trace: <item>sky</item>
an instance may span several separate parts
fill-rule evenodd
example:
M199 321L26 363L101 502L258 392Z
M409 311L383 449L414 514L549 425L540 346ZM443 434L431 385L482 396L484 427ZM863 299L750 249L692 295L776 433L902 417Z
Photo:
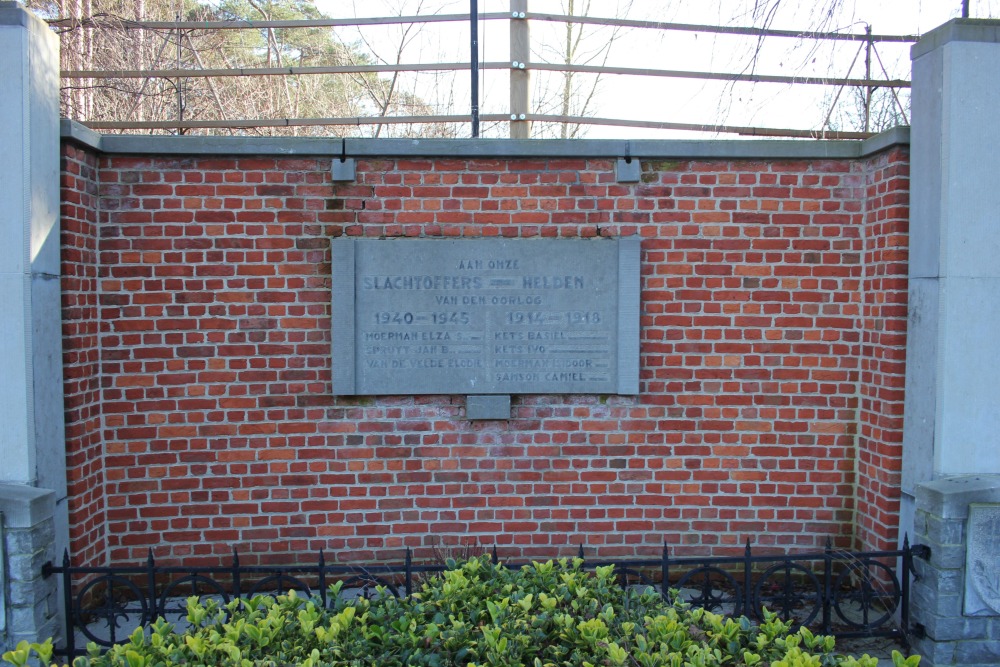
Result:
M577 101L590 96L586 116L682 123L804 129L860 129L863 101L858 89L798 84L722 82L674 78L584 74L576 76ZM753 72L772 75L864 78L866 54L863 43L775 37L763 39L706 33L633 28L586 27L580 43L580 60L619 67L715 72ZM863 33L869 24L874 34L921 35L961 14L961 0L839 0L832 16L822 15L830 0L782 0L770 26L776 29ZM401 63L468 62L470 48L468 23L437 23L414 26L369 26L341 31L344 40L357 42L386 62L395 62L402 43ZM589 15L684 23L735 26L759 25L752 14L752 0L590 0ZM317 7L333 17L467 13L469 0L317 0ZM469 113L470 74L466 72L409 74L401 79L400 86L445 112ZM874 77L910 79L909 43L877 43L870 61ZM531 20L532 61L559 61L566 38L564 24ZM509 114L509 73L505 70L485 70L480 77L482 114ZM480 58L486 62L509 62L509 20L480 21ZM736 139L740 135L592 126L581 135L590 138L696 138L708 136ZM558 113L562 82L557 73L532 72L532 99ZM881 105L908 119L908 90L899 90L898 102L885 89L876 93ZM1000 18L1000 0L970 0L972 18ZM528 0L529 12L565 15L567 0ZM478 0L480 14L509 11L509 0ZM507 136L506 123L483 125L483 136ZM589 0L575 0L578 13Z

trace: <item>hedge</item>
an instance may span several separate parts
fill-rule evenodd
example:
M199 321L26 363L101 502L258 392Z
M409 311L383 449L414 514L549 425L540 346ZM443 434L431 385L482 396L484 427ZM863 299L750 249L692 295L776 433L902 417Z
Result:
M597 568L594 574L582 570L580 560L549 561L511 570L484 557L453 563L439 576L429 578L414 595L399 599L380 588L372 599L340 596L342 582L332 585L330 609L296 594L261 596L220 605L212 600L187 599L187 617L190 627L180 632L162 618L102 654L95 644L88 645L88 655L74 659L75 667L156 667L178 665L204 665L234 667L299 666L378 667L576 667L622 666L660 667L877 667L878 660L869 656L854 657L835 654L833 637L815 636L806 627L795 630L770 612L759 625L744 617L732 619L662 597L654 589L618 586L613 566ZM42 644L22 644L2 657L17 666L39 658L46 665L52 657L52 640ZM893 661L897 667L917 667L920 656L905 658L894 650Z

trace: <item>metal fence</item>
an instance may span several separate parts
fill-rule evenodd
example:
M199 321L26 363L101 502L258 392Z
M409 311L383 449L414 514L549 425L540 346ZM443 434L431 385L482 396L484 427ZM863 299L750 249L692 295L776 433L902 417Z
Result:
M909 81L891 77L877 51L878 44L916 42L917 35L873 34L870 26L863 32L826 32L693 24L529 12L527 0L512 0L512 12L478 12L476 0L470 0L470 13L338 19L195 21L140 21L100 16L51 19L50 24L68 39L73 36L93 42L95 30L161 36L153 66L99 68L83 61L65 65L61 74L64 89L75 95L91 95L102 89L127 89L132 81L143 81L130 111L134 112L152 80L169 82L176 94L176 105L165 108L159 118L128 117L131 112L121 109L114 118L91 117L69 113L93 129L105 131L171 131L181 134L191 131L244 131L281 128L340 127L470 123L472 137L479 136L479 123L508 124L512 138L528 138L532 122L724 133L757 136L858 139L872 135L869 119L873 94L880 89L889 90L903 119L907 112L896 91L909 88ZM836 92L835 102L846 87L863 91L864 105L862 131L837 131L829 128L829 115L820 130L609 118L581 115L544 113L530 108L529 73L535 71L700 80L736 83L771 83L828 87ZM672 32L838 42L859 44L847 76L814 76L767 74L750 69L736 72L689 71L646 67L617 67L569 62L540 62L533 59L528 34L528 22L599 26L615 29L641 29ZM412 73L423 72L460 72L470 72L469 114L459 112L407 115L376 114L341 117L230 118L211 81L221 79ZM468 62L365 63L315 66L205 67L190 36L233 31L261 31L399 25L416 26L433 23L468 24L470 49ZM483 21L506 21L510 23L511 61L480 62L478 28ZM510 71L510 108L480 110L479 77L481 71ZM194 117L185 113L185 82L208 81L211 95L218 103L221 118ZM864 60L864 76L851 76L856 60ZM173 67L165 54L177 50ZM80 51L74 44L66 44L68 54Z
M913 557L928 557L928 548L907 544L895 551L849 552L832 548L829 542L823 551L797 554L755 554L748 540L743 555L728 557L672 557L666 544L659 558L611 560L587 559L581 545L577 555L586 571L613 564L622 586L653 586L666 598L675 590L683 602L722 614L761 620L764 607L779 614L782 619L839 638L885 636L907 644L909 589ZM77 634L105 648L125 639L135 627L148 625L160 616L174 623L185 619L187 597L212 598L224 603L263 594L273 595L291 590L318 599L325 608L330 602L328 586L342 580L341 593L369 597L379 594L408 595L427 577L446 570L444 562L416 563L408 549L403 561L362 565L330 562L321 550L313 563L289 565L244 565L235 550L229 566L158 566L151 552L144 564L132 566L74 567L67 552L60 567L47 562L42 574L63 577L66 646L57 652L68 657L85 653L77 644ZM501 561L495 546L491 558L509 568L520 568L520 563Z

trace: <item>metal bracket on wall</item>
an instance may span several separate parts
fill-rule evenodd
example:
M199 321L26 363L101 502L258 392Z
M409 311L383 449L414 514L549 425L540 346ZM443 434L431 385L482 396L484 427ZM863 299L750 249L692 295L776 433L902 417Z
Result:
M641 181L641 164L638 158L627 157L623 158L618 158L616 164L616 181L620 183L636 183Z
M354 158L348 158L346 154L346 139L342 139L342 148L340 157L332 159L331 173L333 182L351 182L356 180L356 164Z

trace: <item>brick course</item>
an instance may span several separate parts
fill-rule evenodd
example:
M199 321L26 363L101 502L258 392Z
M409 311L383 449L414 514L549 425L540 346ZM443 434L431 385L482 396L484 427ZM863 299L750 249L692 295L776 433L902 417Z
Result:
M359 159L356 183L331 184L328 158L97 156L67 145L63 180L64 308L74 561L136 561L151 548L158 559L218 561L237 548L250 559L287 561L292 553L324 549L335 558L361 560L409 546L426 555L436 547L494 543L525 556L571 553L582 542L604 556L658 553L665 540L677 553L728 554L749 539L765 548L816 548L830 536L839 547L888 546L896 540L906 315L907 150L898 147L866 159L782 161L644 161L641 183L619 185L610 159ZM373 237L585 237L639 235L642 239L641 392L639 396L514 396L511 421L467 422L463 396L331 397L329 239L342 235Z

